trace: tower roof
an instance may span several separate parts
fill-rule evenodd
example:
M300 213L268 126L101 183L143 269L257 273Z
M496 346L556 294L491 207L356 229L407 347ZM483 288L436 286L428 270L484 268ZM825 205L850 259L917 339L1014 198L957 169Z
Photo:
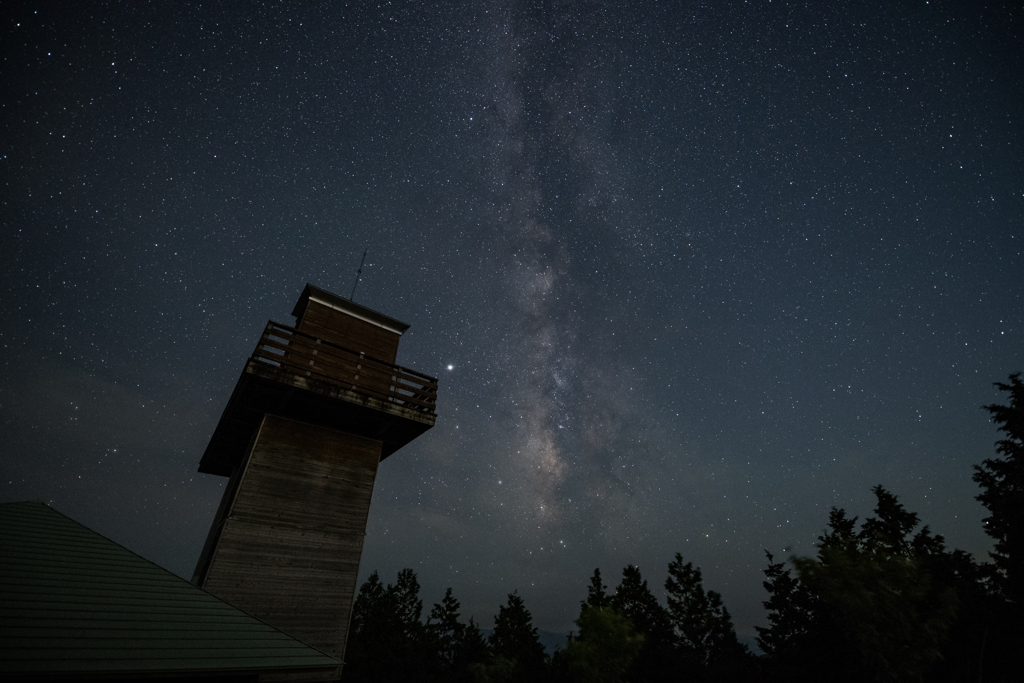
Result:
M292 312L297 319L301 319L304 312L310 301L312 300L361 320L401 335L411 326L395 319L315 286L307 283L301 295Z

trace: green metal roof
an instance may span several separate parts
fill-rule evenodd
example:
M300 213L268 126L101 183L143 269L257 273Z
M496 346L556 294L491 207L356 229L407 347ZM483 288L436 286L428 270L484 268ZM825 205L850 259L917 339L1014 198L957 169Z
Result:
M231 674L301 671L322 675L339 668L340 662L245 613L39 502L0 504L0 677L49 675L84 676Z

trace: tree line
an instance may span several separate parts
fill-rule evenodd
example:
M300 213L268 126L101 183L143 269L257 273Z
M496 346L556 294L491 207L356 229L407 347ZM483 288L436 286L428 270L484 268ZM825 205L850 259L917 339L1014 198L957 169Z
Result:
M977 499L986 507L985 532L995 540L990 562L980 562L964 551L951 549L883 486L874 487L874 515L861 521L833 507L814 556L779 561L766 550L765 586L768 627L757 627L760 654L755 655L737 639L729 612L716 591L704 589L701 570L677 553L668 566L665 605L660 604L636 566L625 567L619 585L611 592L595 569L575 623L578 629L553 656L547 656L522 598L514 591L499 608L491 634L486 638L472 618L462 623L459 603L449 588L424 621L417 577L410 568L400 571L394 584L384 585L375 571L361 587L355 602L343 676L346 681L560 682L765 681L1016 681L1024 670L1024 385L1018 372L996 387L1009 393L1008 405L984 405L1005 437L996 443L997 457L975 465L973 479L982 490Z

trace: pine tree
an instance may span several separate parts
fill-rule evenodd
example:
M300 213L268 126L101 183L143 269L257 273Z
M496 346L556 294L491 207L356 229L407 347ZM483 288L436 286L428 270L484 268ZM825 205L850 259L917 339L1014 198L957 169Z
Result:
M382 586L377 572L373 572L361 587L354 604L350 635L346 650L346 663L343 672L347 681L371 681L380 682L425 680L433 669L433 656L420 618L423 602L418 598L419 584L412 569L402 569L394 585Z
M381 582L375 570L360 588L353 606L353 613L347 645L343 673L347 681L396 680L389 664L395 651L400 648L399 628L394 617L395 613L391 594Z
M876 497L875 517L865 519L857 537L864 550L888 557L908 557L911 553L911 542L910 533L920 524L917 513L908 512L898 501L897 497L884 489L880 484L871 490ZM927 536L929 532L926 527L923 531Z
M1009 384L995 383L998 388L1010 394L1009 405L990 405L984 406L1006 437L996 443L996 451L1005 457L998 459L988 459L975 466L973 480L983 489L977 498L991 513L984 521L986 533L996 541L991 555L995 565L994 583L997 591L1018 610L1024 611L1024 384L1021 380L1021 372L1009 376Z
M420 587L416 576L412 569L407 568L400 571L394 585L388 585L387 590L392 597L392 602L395 616L403 631L403 635L409 638L421 638L423 625L421 621L422 607L422 601L419 597Z
M385 604L388 598L387 592L379 577L378 572L374 571L360 588L354 604L350 630L350 638L363 634L368 634L381 626L380 617L390 612L390 608Z
M431 648L435 654L437 669L434 675L435 680L448 682L469 680L469 666L474 663L486 662L490 653L487 644L474 621L471 617L468 624L459 623L460 605L449 586L441 603L433 606L425 628Z
M456 659L458 651L464 640L466 627L458 621L460 614L460 602L452 595L452 589L448 587L441 604L435 603L428 618L426 629L442 663L445 668L451 668Z
M818 537L819 548L851 548L856 546L857 540L855 532L857 517L847 518L845 511L840 508L832 507L829 514L828 531L824 534Z
M492 653L489 646L474 618L471 616L463 632L463 639L458 651L456 660L460 669L464 669L469 665L486 661Z
M1009 376L1009 383L995 383L996 388L1009 393L1009 405L992 404L984 406L1005 437L996 442L996 451L1003 457L985 460L974 468L973 480L983 489L977 498L990 513L984 520L985 531L995 542L990 556L994 563L981 566L989 587L990 604L984 626L985 640L985 674L995 677L1002 674L1007 681L1019 675L1024 666L1024 651L1018 645L1024 641L1024 383L1019 372Z
M628 679L632 681L658 681L668 679L675 667L672 628L668 614L651 592L638 567L629 565L623 569L623 578L609 601L611 608L626 617L644 638L644 646L629 670Z
M632 622L637 631L645 635L649 644L665 644L671 642L671 625L667 613L651 592L646 581L642 577L638 567L630 565L623 568L623 578L615 593L610 599L610 605L621 613Z
M516 592L508 595L508 605L499 606L499 612L496 616L494 629L488 641L495 658L512 662L517 677L526 680L535 680L543 675L546 657L543 646L539 641L537 629L532 625L532 616L526 608L522 599Z
M812 632L817 608L815 596L785 567L785 562L773 563L774 556L766 550L768 568L764 570L766 580L762 583L769 595L769 599L763 603L768 613L769 627L755 627L759 635L757 640L760 647L769 658L781 660L792 660L796 659L808 635Z
M603 584L599 568L595 568L594 573L591 579L588 588L588 593L587 600L581 604L585 607L603 607L607 606L609 602L609 598L606 593L607 586Z
M793 575L784 562L774 563L774 557L766 551L769 563L764 584L770 599L762 604L768 609L769 628L757 627L758 641L766 655L765 662L767 670L777 680L803 679L808 680L824 679L830 676L835 680L857 680L860 658L850 646L835 614L808 586L807 582ZM841 551L854 551L857 545L856 530L857 518L849 519L844 510L832 507L826 531L818 537L819 551L818 561L823 561L822 553L826 548Z
M955 616L956 598L953 589L937 582L929 572L929 552L945 552L941 537L935 537L925 528L914 538L908 537L918 523L916 514L907 512L894 496L878 485L874 490L877 501L874 518L865 520L860 533L852 539L845 515L833 514L834 533L825 537L816 559L800 558L793 559L801 580L825 604L821 611L825 625L830 621L839 627L832 640L837 662L844 662L843 670L849 678L910 681L921 680L932 664L941 658L940 647ZM856 647L856 660L844 656L844 640ZM923 549L921 554L912 552L915 547Z
M557 668L571 680L581 683L614 683L621 681L630 665L643 648L644 636L637 633L632 623L612 608L585 604L580 616L575 622L579 629L579 636L570 636L566 648L556 653Z
M717 670L739 666L748 655L747 648L738 642L729 613L717 592L704 590L701 571L690 562L683 564L681 553L676 553L675 558L669 565L666 583L668 611L676 638L676 648L686 666L698 675L711 669Z

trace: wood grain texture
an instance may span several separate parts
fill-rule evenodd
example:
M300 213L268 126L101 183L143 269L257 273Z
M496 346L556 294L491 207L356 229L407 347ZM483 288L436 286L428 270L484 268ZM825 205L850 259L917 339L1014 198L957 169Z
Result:
M380 441L266 414L244 466L208 566L200 585L224 600L315 647L338 656L343 656L368 514L381 448Z

